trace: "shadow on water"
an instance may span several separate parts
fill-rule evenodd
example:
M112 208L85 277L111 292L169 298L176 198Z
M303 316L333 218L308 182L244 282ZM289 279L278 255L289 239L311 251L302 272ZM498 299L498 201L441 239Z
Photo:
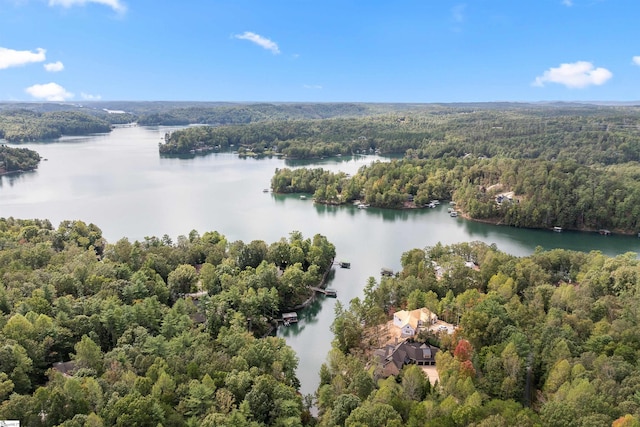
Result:
M503 241L507 240L530 248L531 252L538 246L545 250L550 250L559 248L584 252L599 251L611 257L621 253L632 252L637 254L640 250L640 239L634 235L622 235L616 234L604 236L595 231L581 231L563 230L560 234L550 229L535 229L521 228L503 225L491 225L463 219L458 219L472 240L488 240Z
M311 325L317 323L317 316L322 309L322 302L325 297L318 295L308 307L298 312L298 322L288 326L278 325L279 335L285 338L299 335L304 331L307 325Z
M335 217L339 213L339 209L344 208L341 206L339 207L330 205L315 203L313 204L317 214L323 216L330 216ZM349 210L351 211L347 211L352 215L354 214L353 209Z
M5 183L12 187L14 185L30 178L34 178L38 172L36 169L31 171L20 171L7 173L3 175L0 175L0 186L1 188Z
M377 156L359 155L354 155L352 156L335 156L323 158L307 159L285 159L285 165L288 167L306 167L310 166L317 167L322 167L322 165L331 164L352 162L361 159L365 159L371 157L372 161L381 159Z

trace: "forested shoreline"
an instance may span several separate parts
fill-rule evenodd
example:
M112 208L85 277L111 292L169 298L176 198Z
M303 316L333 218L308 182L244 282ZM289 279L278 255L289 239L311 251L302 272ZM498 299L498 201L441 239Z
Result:
M317 203L348 204L357 201L374 207L400 209L407 208L424 208L432 199L453 200L457 208L471 219L483 220L492 223L529 228L552 228L556 226L576 230L591 231L605 229L625 234L636 234L640 229L640 165L634 162L609 166L585 166L572 161L554 161L519 159L481 159L469 157L462 159L419 160L411 159L376 162L362 168L353 176L316 169L277 169L270 183L273 191L283 193L311 193Z
M634 252L611 258L596 252L586 253L563 250L540 251L523 258L511 256L483 243L473 242L411 250L401 255L402 269L397 277L368 280L363 297L352 300L349 307L337 306L333 329L335 336L333 348L321 370L321 382L317 395L320 411L319 426L365 426L516 426L588 427L634 425L640 421L640 403L636 397L640 379L638 321L640 264ZM454 334L423 331L414 340L440 346L435 360L440 379L432 386L419 366L409 364L395 377L383 378L378 360L368 355L381 345L379 331L396 310L427 308L444 320L459 325Z
M317 395L318 419L309 414L311 401L298 394L297 357L281 338L262 337L270 317L307 293L306 286L317 281L321 266L329 268L336 249L321 235L306 239L296 231L274 243L229 241L219 232L192 232L173 241L167 236L106 243L97 225L65 220L55 229L49 221L2 218L0 222L0 350L0 419L17 419L30 426L136 425L269 426L507 426L608 426L615 422L637 422L640 416L637 386L640 380L639 292L640 262L632 252L615 257L564 250L537 251L528 257L515 257L480 242L412 249L401 255L402 270L394 277L368 280L362 298L353 299L347 308L337 303L334 324L335 344L321 370ZM381 343L376 333L395 311L425 307L458 327L453 335L423 332L414 339L440 347L435 363L441 380L431 385L417 365L407 365L397 377L383 378L376 361L369 356ZM73 361L66 370L52 369L54 362Z
M65 111L46 112L42 113L22 109L20 110L9 110L0 112L0 138L13 143L18 143L46 139L53 139L65 135L84 135L111 131L111 123L104 119L81 112Z
M509 426L593 427L640 425L640 324L640 262L634 252L608 258L601 253L538 249L531 256L515 257L480 242L418 248L399 254L402 270L392 277L367 280L363 295L347 304L336 303L333 347L319 373L320 384L314 396L300 396L296 354L283 339L267 336L276 318L307 300L336 256L335 247L322 235L307 237L295 231L273 243L230 241L218 231L190 232L173 240L168 236L106 242L99 227L79 220L62 221L56 228L47 219L0 219L0 419L19 419L24 425L73 427L113 425L214 426L377 426ZM275 155L298 158L377 153L403 155L403 159L371 163L353 175L306 168L276 170L270 185L275 192L312 194L316 202L338 205L359 202L374 207L400 209L425 207L432 199L453 200L460 211L473 219L520 227L600 230L634 234L640 231L640 147L638 107L470 105L359 109L345 104L349 117L333 117L340 109L310 110L291 120L288 108L265 107L262 115L247 106L225 107L224 115L232 125L193 127L171 133L165 150L237 149L239 155ZM416 365L405 366L398 375L384 378L377 360L369 356L382 344L379 332L398 310L424 307L458 327L452 335L423 332L414 339L438 347L438 383L431 384ZM146 104L126 119L158 114L157 121L191 118L199 111L190 107L154 111ZM22 155L25 166L34 163L37 153L12 148ZM13 113L17 118L40 117L53 112ZM75 113L61 116L79 124L85 118Z
M112 244L105 241L98 226L80 221L64 221L55 229L49 221L0 218L0 348L0 419L16 419L29 426L138 425L193 426L252 425L307 425L311 419L308 406L297 391L300 385L294 373L299 360L282 338L263 337L278 314L308 297L335 257L335 247L320 234L306 239L298 232L271 244L261 241L231 242L218 232L207 232L202 235L193 230L186 236L179 236L175 244L167 235L131 242L124 238ZM66 369L52 369L54 363L72 360Z
M379 153L401 155L413 158L433 158L473 156L481 157L538 158L549 160L574 160L581 164L614 164L640 160L640 108L634 107L509 105L487 104L468 106L426 104L403 109L388 108L362 117L334 117L322 119L277 120L222 126L199 126L173 132L167 142L159 147L160 152L166 154L185 154L198 149L227 149L234 146L238 151L261 155L278 155L294 159L308 159L340 155Z

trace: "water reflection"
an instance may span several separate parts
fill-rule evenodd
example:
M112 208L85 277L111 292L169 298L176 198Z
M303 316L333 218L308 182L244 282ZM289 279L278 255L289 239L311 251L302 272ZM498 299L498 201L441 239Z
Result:
M37 175L38 171L37 170L33 171L11 172L0 176L0 188L5 184L7 184L11 187L22 182L27 181L31 179Z

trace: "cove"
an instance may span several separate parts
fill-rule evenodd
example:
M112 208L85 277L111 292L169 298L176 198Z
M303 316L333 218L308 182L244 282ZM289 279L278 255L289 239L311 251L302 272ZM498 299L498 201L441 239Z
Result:
M611 256L640 249L640 238L624 236L602 236L596 233L553 232L546 230L527 230L477 223L448 216L445 203L434 209L400 211L317 205L296 195L279 195L264 193L276 168L293 167L317 167L354 174L359 167L384 158L376 156L325 159L318 162L288 162L277 158L243 159L232 153L213 153L206 156L189 158L165 158L158 155L158 144L172 127L123 127L106 134L61 139L54 142L39 142L21 145L38 151L44 160L35 172L0 177L0 217L47 218L56 226L63 220L79 219L97 224L109 242L114 243L123 236L132 241L167 234L174 239L194 229L201 233L217 230L230 240L263 240L269 244L297 229L307 238L317 233L324 234L336 247L337 259L351 261L350 270L336 267L329 279L328 286L338 291L337 299L319 297L311 306L299 313L300 322L288 328L280 328L278 332L296 352L300 359L298 373L303 394L313 393L318 386L320 365L325 361L333 337L330 329L336 300L346 305L352 298L360 296L369 276L380 280L380 268L400 269L400 254L412 248L477 240L496 245L503 251L520 256L530 255L538 245L545 249L562 248L585 251L598 250Z

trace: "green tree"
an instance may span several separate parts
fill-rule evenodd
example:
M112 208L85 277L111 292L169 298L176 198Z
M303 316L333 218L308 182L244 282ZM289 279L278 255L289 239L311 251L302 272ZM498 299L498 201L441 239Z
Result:
M97 375L101 375L103 371L103 355L98 345L86 335L84 335L81 340L74 347L76 353L72 355L72 359L76 362L78 368L86 368L91 369L96 372Z
M168 285L172 295L176 298L182 295L192 292L198 278L196 269L192 266L187 264L181 264L174 269L168 276Z

